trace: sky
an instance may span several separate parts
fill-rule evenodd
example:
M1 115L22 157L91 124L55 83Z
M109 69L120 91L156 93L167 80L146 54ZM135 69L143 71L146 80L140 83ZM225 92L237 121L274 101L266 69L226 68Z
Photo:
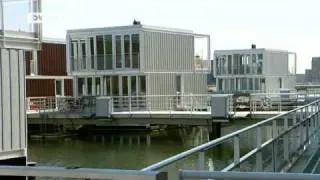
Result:
M320 56L320 22L319 24L320 15L319 10L320 4L320 0L43 0L43 33L44 37L57 38L65 38L67 29L102 27L128 25L132 24L133 19L139 20L142 24L167 27L188 29L200 34L209 34L211 37L211 46L212 50L230 49L239 49L250 48L252 44L256 44L258 48L266 48L287 50L292 51L297 53L298 63L297 69L298 73L303 73L305 69L311 67L311 58L314 56Z

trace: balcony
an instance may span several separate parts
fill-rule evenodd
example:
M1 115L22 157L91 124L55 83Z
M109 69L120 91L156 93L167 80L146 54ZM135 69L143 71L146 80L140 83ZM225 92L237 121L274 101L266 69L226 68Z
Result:
M86 71L84 72L93 71L106 71L110 70L129 69L139 69L140 67L140 57L139 53L134 53L136 54L124 54L124 56L113 56L112 54L108 54L93 56L91 56L71 57L71 69L72 71L81 72Z

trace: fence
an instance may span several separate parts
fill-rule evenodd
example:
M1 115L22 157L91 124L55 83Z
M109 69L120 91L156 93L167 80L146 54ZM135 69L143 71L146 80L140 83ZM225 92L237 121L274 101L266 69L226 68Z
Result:
M194 148L171 157L142 169L144 171L152 171L159 170L172 165L177 162L191 157L198 154L197 163L197 169L202 170L206 169L205 166L205 151L213 151L213 150L220 147L224 144L233 147L233 155L228 162L221 163L225 165L216 169L224 172L233 170L238 171L257 171L280 172L284 172L290 169L303 152L310 147L318 144L318 138L319 120L320 100L311 103L282 114L273 117L242 129ZM248 137L249 131L253 135L249 141L254 141L250 149L242 148L241 145L246 143L249 139L244 137ZM243 142L240 140L246 140Z
M206 95L148 95L144 96L120 96L112 97L113 111L115 112L128 111L126 112L137 111L209 111L210 101L210 96Z

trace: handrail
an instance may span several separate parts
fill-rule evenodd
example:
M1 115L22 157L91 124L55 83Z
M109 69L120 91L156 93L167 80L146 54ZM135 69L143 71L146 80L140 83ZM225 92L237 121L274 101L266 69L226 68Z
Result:
M257 123L244 128L214 140L196 147L190 149L186 151L168 158L157 163L151 165L142 169L142 171L153 171L158 170L177 161L185 158L196 153L200 152L213 147L222 143L225 141L230 139L244 132L255 128L267 123L271 122L276 119L282 117L286 116L291 113L294 112L298 111L309 106L316 104L320 102L320 100L318 100L298 108L294 109L282 114L277 115Z
M131 170L109 169L104 169L82 168L69 168L71 169L60 167L54 167L38 166L34 167L18 166L0 166L0 176L20 176L43 177L50 177L71 178L75 178L98 179L103 179L126 180L158 180L162 179L167 180L167 173L163 172L155 172L157 171L149 172L144 172L137 170Z
M237 180L241 179L252 180L258 180L256 179L263 180L302 180L300 179L307 180L316 180L320 179L320 175L318 174L314 174L292 173L281 173L259 172L232 172L208 171L186 170L180 170L179 175L181 180L186 179L211 179L209 178L220 179Z

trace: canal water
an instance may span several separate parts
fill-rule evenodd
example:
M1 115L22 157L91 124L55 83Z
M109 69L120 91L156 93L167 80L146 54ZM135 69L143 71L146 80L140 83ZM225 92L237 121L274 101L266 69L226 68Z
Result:
M128 134L101 136L93 136L85 140L75 139L69 139L45 141L29 140L28 151L28 160L36 162L40 165L46 165L64 167L68 167L105 168L140 169L154 163L208 141L209 135L207 127L190 127L188 128L177 128L154 132L150 134ZM220 169L226 165L226 163L231 162L233 157L233 148L232 143L221 146L214 151L210 151L206 152L206 169ZM249 125L257 122L257 120L239 120L232 123L223 125L222 130L222 135L226 134L245 127ZM173 172L180 168L196 168L197 156L193 156L185 160L179 162L165 169L171 172ZM245 148L253 146L251 142L255 141L255 135L250 133L245 136L241 137L241 146Z

